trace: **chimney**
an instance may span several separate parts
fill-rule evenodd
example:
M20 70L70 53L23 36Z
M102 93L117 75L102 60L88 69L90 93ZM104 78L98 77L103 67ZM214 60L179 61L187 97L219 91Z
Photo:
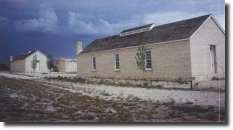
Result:
M77 41L76 46L76 56L77 56L83 51L82 42L81 41Z
M10 62L14 61L13 60L13 56L10 56L9 59Z

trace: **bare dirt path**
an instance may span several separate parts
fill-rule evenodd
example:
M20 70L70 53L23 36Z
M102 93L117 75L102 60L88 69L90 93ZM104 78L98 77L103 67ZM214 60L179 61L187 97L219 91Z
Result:
M156 103L149 101L144 101L138 98L132 97L124 98L118 97L118 100L105 100L97 96L96 97L92 96L84 95L80 92L74 92L59 88L52 87L37 81L25 79L15 79L3 77L0 77L0 120L5 122L10 121L18 121L41 122L55 121L58 122L68 122L72 121L79 122L102 122L106 123L127 122L205 122L223 122L225 113L224 110L220 111L217 107L209 106L201 106L189 104L180 104L172 102L168 103Z
M38 74L31 76L19 74L1 73L0 71L0 76L9 78L18 79L27 79L34 80L40 82L44 85L56 88L67 90L71 92L78 92L88 96L95 97L99 97L105 100L111 100L116 99L119 97L123 98L134 97L147 101L166 103L172 102L179 103L187 103L195 105L208 106L221 107L218 109L224 109L225 105L225 92L223 91L217 91L195 90L178 90L170 89L172 90L166 89L147 88L143 88L137 87L137 88L130 86L124 87L108 85L96 84L82 84L78 82L68 82L64 80L47 80L42 76ZM68 76L76 76L72 74ZM59 74L55 74L53 75L57 75ZM206 83L205 86L207 85Z

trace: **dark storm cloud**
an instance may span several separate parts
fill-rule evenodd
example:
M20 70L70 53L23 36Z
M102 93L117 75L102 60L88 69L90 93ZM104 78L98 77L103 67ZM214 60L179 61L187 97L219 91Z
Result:
M13 25L17 31L37 31L59 33L64 32L82 34L86 33L90 34L91 33L95 35L111 34L115 33L124 28L131 27L136 25L154 22L159 24L162 23L190 17L197 15L207 14L212 13L216 14L217 18L222 17L224 9L224 5L219 3L223 2L222 0L218 0L214 2L207 0L184 0L180 1L174 0L166 0L160 1L148 0L145 2L142 0L84 0L86 1L72 0L67 1L65 0L18 0L1 0L2 7L1 15L10 19L13 20ZM208 4L209 8L202 8L202 6L206 6ZM18 11L11 11L16 10Z
M145 0L69 0L0 0L0 55L0 62L6 60L9 55L16 55L30 49L40 49L57 57L63 56L68 57L73 57L75 48L74 47L75 41L82 40L86 45L96 38L97 38L118 33L124 29L152 22L159 24L165 23L211 13L218 19L222 26L224 26L224 0ZM66 48L63 52L61 48Z

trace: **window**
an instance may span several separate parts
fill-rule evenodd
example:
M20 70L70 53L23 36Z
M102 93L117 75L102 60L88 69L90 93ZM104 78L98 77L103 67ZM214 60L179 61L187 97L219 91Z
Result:
M96 59L93 55L92 60L92 68L94 72L96 69Z
M211 61L211 67L214 73L217 73L217 66L216 53L216 45L210 45L210 49Z
M151 70L152 68L152 64L151 55L151 51L149 50L148 49L145 53L145 69L147 70Z
M116 54L115 57L115 70L119 70L120 68L120 63L119 54Z

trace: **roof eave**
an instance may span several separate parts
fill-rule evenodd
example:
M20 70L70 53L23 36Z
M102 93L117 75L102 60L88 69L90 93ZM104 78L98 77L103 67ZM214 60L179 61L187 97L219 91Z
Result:
M223 28L219 23L215 17L214 16L210 16L211 18L222 32L225 34L225 30Z
M83 54L91 53L103 51L110 51L118 49L129 48L134 48L139 46L141 45L136 45L134 46L122 47L110 49L97 50L91 51L84 51L79 54L79 56ZM186 41L190 40L190 37L181 39L166 41L162 42L148 43L144 45L160 44L169 43L181 41Z

